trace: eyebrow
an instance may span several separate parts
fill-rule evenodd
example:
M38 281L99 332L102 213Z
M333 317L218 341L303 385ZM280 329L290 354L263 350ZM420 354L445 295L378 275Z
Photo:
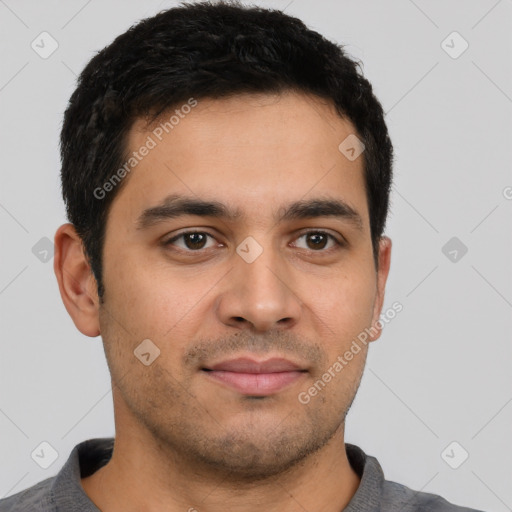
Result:
M216 218L231 222L247 218L239 208L233 208L215 200L205 200L192 197L176 195L169 195L159 204L144 210L136 222L137 230L143 230L167 220L189 215ZM356 210L342 200L336 199L316 198L308 200L299 200L281 208L279 213L274 216L277 223L301 219L310 219L320 217L335 217L349 222L360 231L364 230L362 218Z

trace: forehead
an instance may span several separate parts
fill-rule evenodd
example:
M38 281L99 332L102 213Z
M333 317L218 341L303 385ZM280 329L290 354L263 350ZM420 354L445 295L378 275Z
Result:
M278 95L258 94L246 94L223 99L198 99L194 107L190 101L176 106L150 125L143 119L136 120L127 137L127 159L137 153L139 159L129 174L127 182L113 202L129 208L134 215L172 194L212 198L230 205L249 215L264 216L267 209L272 216L280 205L311 196L337 197L354 206L366 206L366 200L362 156L351 161L339 148L343 141L356 135L356 130L350 121L339 116L331 103L314 96L290 92ZM360 211L361 217L366 217L366 211ZM151 149L141 151L145 146Z

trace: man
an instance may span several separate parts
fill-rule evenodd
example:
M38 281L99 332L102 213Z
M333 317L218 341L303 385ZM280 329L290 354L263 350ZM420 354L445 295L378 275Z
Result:
M82 74L65 115L61 139L63 194L70 223L59 227L55 237L55 270L63 302L79 331L90 337L101 335L112 380L116 431L115 439L92 439L77 445L59 474L0 502L0 511L257 511L468 511L436 496L385 480L378 461L344 440L345 419L361 380L369 343L379 338L385 286L390 266L391 242L384 234L392 172L392 150L381 106L368 83L342 49L279 11L228 4L197 3L165 11L134 26L91 60Z

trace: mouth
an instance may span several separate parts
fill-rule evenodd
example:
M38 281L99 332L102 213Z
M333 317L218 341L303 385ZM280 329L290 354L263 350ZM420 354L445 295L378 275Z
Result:
M209 367L201 368L202 372L210 379L242 394L253 396L267 396L281 391L302 379L309 371L290 361L282 358L274 358L263 361L258 361L248 358L238 358L221 362Z

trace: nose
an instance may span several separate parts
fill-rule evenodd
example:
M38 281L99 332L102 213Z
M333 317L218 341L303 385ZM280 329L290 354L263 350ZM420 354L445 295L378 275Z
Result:
M217 313L221 322L229 326L250 329L255 332L262 332L277 329L291 328L298 323L302 309L302 302L294 290L294 285L291 271L277 253L271 249L265 249L255 260L249 263L237 254L233 256L234 267L229 274L217 300Z

